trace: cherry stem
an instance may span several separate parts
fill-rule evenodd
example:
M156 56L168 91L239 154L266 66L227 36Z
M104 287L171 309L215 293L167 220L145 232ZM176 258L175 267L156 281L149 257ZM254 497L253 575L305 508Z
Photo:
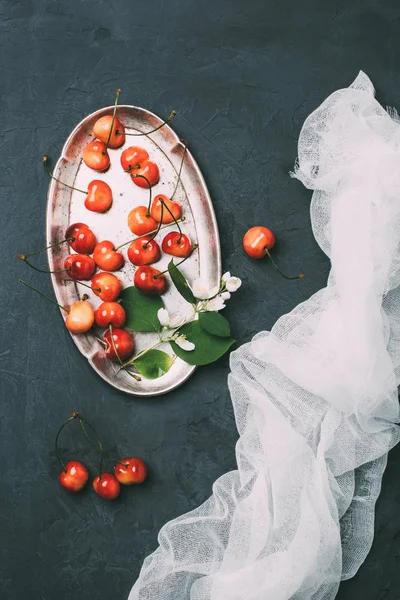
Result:
M126 133L125 131L125 135L130 136L146 136L157 131L163 127L165 125L172 121L176 115L176 111L174 109L170 114L168 118L161 124L152 130L148 131L149 132L131 133ZM117 134L122 133L117 130L116 132Z
M56 242L37 251L24 255L25 259L30 257L41 253L47 250L67 242L71 242L75 241L75 237L70 237L72 238L67 238L61 241L57 242Z
M132 169L129 169L125 171L131 174L130 175L132 179L139 178L140 178L144 179L147 183L149 189L151 189L151 184L147 177L143 176L145 175L137 174L133 173L133 174L130 173ZM150 207L151 199L151 198L150 197L149 205Z
M69 269L51 270L45 269L41 269L33 265L28 261L26 256L22 254L18 254L18 258L23 261L33 269L41 273L45 273L50 274L63 272L71 270Z
M181 174L183 166L184 160L186 154L187 148L187 142L183 140L180 141L184 144L184 149L180 166L179 170L176 184L172 195L170 199L172 200L173 199L178 188L179 183L181 178Z
M88 191L85 191L65 183L56 177L54 175L48 168L47 163L48 159L47 155L44 155L42 160L43 160L44 167L49 176L54 180L68 188L82 193L86 195L88 194Z
M126 467L130 466L126 463L124 463L119 460L112 457L106 452L104 451L100 436L95 428L85 419L79 414L76 415L79 420L81 428L86 438L91 444L102 456L102 458L105 457L112 461L120 464ZM94 442L87 432L85 424L93 431L97 438L97 444ZM101 473L101 467L100 470Z
M158 342L151 346L143 350L135 356L125 363L122 364L120 370L125 369L128 373L132 374L125 368L128 366L133 363L139 358L146 354L146 353L160 345L163 342L159 340Z
M283 273L275 262L270 253L268 249L269 248L264 248L265 251L272 264L281 276L288 280L291 280L300 279L304 278L304 274L300 274L292 277L288 276Z
M179 245L181 243L182 233L181 229L177 221L172 212L163 200L160 201L163 207L164 205L167 211L173 219L174 223L177 227L179 231L180 236L178 240L177 241ZM161 214L161 222L162 220L162 212Z
M115 343L113 337L113 329L111 324L109 324L109 328L111 344L121 366L120 370L118 371L124 370L137 381L141 381L141 378L135 374L130 372L126 369L125 368L123 362L120 357L116 348Z
M157 228L152 235L148 241L143 245L143 249L146 249L151 241L153 241L158 234L161 228L163 216L164 208L164 203L162 200L161 215L160 221Z
M187 260L193 253L198 247L198 244L193 244L192 248L191 248L190 252L185 258L175 265L173 266L177 267L179 266ZM169 272L169 269L166 269L166 270L154 276L154 279L157 279L162 275Z
M55 441L55 449L57 457L61 465L61 466L65 473L67 470L63 461L62 460L58 445L59 436L66 425L68 424L79 416L79 413L74 412L70 418L63 423L58 432Z
M100 292L102 291L101 288L94 288L91 286L78 280L69 279L65 279L64 282L70 282L77 283L95 292L95 291Z
M115 250L118 250L126 245L131 243L136 240L140 239L147 236L166 228L170 227L175 224L174 223L170 223L168 224L164 224L163 226L149 232L140 236L138 236L116 247ZM181 219L177 220L177 222L182 222L186 219L183 216Z
M68 309L61 305L57 302L41 292L23 280L21 279L18 281L34 291L47 300L51 302L57 306L61 309L68 313L70 312Z
M108 137L106 144L106 148L103 152L103 154L106 154L107 150L111 137L115 119L119 96L120 95L122 90L118 89L116 92L116 96L115 100L113 113L111 125Z

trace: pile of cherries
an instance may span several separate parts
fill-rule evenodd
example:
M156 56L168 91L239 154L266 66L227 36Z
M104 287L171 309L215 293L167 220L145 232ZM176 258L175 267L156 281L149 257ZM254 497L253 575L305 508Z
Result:
M77 412L73 412L71 417L61 426L57 434L55 444L57 457L61 465L62 470L59 476L59 481L62 487L71 492L78 492L84 488L89 478L89 473L87 468L82 462L75 460L64 463L62 459L58 443L60 435L65 426L74 421L79 422L82 431L86 439L97 448L101 458L100 463L99 473L93 480L92 486L95 491L100 497L110 500L115 499L119 496L120 490L120 484L126 485L139 484L145 481L147 474L147 466L140 457L123 458L119 460L110 458L104 451L101 440L97 432L92 425ZM106 472L102 470L103 459L109 458L115 464L114 469L114 473ZM95 436L97 440L93 440L87 430L88 427Z

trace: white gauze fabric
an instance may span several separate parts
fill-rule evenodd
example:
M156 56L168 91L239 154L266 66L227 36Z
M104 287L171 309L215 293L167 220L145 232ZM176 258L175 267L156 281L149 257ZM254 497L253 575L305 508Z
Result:
M314 192L310 209L315 238L332 263L327 286L278 321L271 332L262 332L232 354L229 384L240 438L236 449L238 468L215 481L212 497L197 509L166 524L159 534L159 548L146 560L128 600L328 600L335 597L340 580L353 576L367 555L373 539L375 503L379 493L388 450L399 441L397 388L400 371L400 128L395 111L386 112L374 98L374 87L363 72L349 88L334 92L305 122L299 140L299 156L294 175Z

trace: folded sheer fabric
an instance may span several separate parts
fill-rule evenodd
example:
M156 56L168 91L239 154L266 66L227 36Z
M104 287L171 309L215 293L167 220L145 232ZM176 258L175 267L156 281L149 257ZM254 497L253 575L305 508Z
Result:
M374 506L380 490L388 450L399 441L397 388L400 372L400 127L395 111L386 112L375 100L373 85L362 71L350 87L335 92L308 118L299 136L298 161L293 175L314 191L310 208L315 239L330 258L332 266L327 286L277 321L271 332L262 332L232 354L229 384L240 438L236 448L238 470L226 474L215 482L212 495L201 507L164 525L159 535L159 547L146 561L128 600L328 600L335 597L340 580L352 577L369 552L374 533Z

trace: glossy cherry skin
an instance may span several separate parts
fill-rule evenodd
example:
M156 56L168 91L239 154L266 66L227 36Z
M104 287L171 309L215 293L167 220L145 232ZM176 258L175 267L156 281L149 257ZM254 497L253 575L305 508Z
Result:
M144 206L138 206L130 211L128 218L128 227L132 233L139 236L144 235L148 233L157 229L157 223L151 216L148 211L148 207Z
M94 249L93 256L95 262L98 267L106 271L115 271L121 268L124 262L124 258L121 252L116 251L114 244L108 240L104 240L104 241L97 243Z
M136 146L131 146L123 151L120 159L122 168L126 171L129 171L140 166L145 161L149 160L149 156L148 152L144 149L140 147Z
M108 168L110 164L110 160L109 156L107 152L107 147L105 143L95 140L86 146L83 151L83 162L90 168L96 171L104 171Z
M90 228L86 224L80 223L74 223L69 226L66 231L65 235L66 239L70 239L69 244L72 249L76 252L82 254L90 254L92 253L97 242L96 237Z
M65 472L64 470L60 473L59 477L59 481L62 487L72 492L78 492L86 485L89 475L88 471L82 463L78 461L70 461L65 464Z
M106 144L108 143L108 147L113 148L117 148L121 146L125 143L125 131L124 127L116 117L114 121L111 135L109 140L110 131L112 123L112 115L106 115L97 120L93 128L93 133L97 139Z
M251 258L260 259L266 255L266 249L271 250L275 244L275 236L272 231L265 227L261 226L256 226L249 229L243 237L243 246L245 251Z
M90 256L83 254L71 254L66 257L64 263L64 267L67 271L70 277L75 280L86 280L91 279L96 268L96 265L94 261Z
M135 348L132 336L127 330L121 329L113 329L113 344L111 340L110 330L106 331L103 337L105 343L107 344L105 352L107 358L114 362L124 361L131 357ZM114 345L117 352L117 355L114 349Z
M78 334L87 332L92 326L95 319L95 315L93 307L86 301L78 301L71 304L68 314L65 321L65 324L67 328L71 333Z
M181 218L182 214L182 208L180 204L175 201L171 201L168 197L163 194L158 194L153 200L151 207L150 213L152 218L159 223L168 224L174 222L174 217L176 221ZM168 207L169 211L164 207L162 206L163 202Z
M131 177L133 182L139 187L143 188L147 188L151 187L156 184L159 180L159 170L157 164L149 160L142 163L139 167L133 168L130 172Z
M93 481L93 488L97 494L103 498L108 500L112 500L117 498L120 492L120 485L118 481L114 475L107 472L103 472L102 474L96 477Z
M146 236L135 240L129 246L127 254L131 263L137 266L141 266L151 264L158 261L160 257L160 250L159 246L155 240L152 240L150 236Z
M190 240L185 234L181 234L178 232L169 232L164 238L162 244L162 251L167 254L178 257L187 257L190 253L192 249L192 245Z
M134 457L130 458L124 458L114 466L114 472L115 476L121 484L127 485L138 484L142 483L146 479L147 473L147 469L143 460L138 457Z
M117 302L104 302L98 306L95 312L95 322L99 327L106 328L110 325L116 328L121 328L124 324L126 319L126 315L125 311L121 305Z
M119 295L122 289L122 284L119 278L111 273L107 272L101 272L94 275L91 281L91 287L93 292L97 296L102 300L107 302L111 302L115 300Z
M150 266L141 266L136 271L134 275L134 284L143 294L151 296L152 295L160 295L165 292L167 285L167 281L165 275L158 270Z
M108 211L112 204L113 197L112 196L112 191L110 187L106 182L99 180L94 180L89 183L88 188L88 194L85 200L84 204L87 209L94 212L102 213Z

